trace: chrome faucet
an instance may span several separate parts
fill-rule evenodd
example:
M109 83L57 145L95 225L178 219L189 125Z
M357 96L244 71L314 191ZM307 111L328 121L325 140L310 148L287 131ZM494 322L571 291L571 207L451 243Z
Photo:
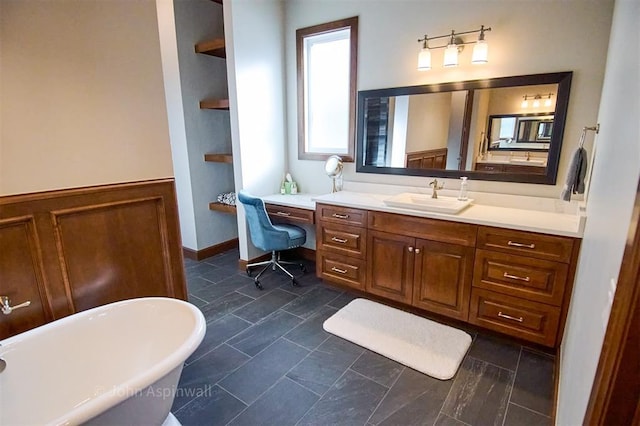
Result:
M21 308L30 306L31 302L32 301L27 301L22 303L18 305L11 306L10 300L8 296L0 296L0 310L3 314L7 315L11 314L14 310Z
M444 188L444 184L438 185L438 183L437 179L435 179L429 183L429 187L430 185L433 189L431 198L435 199L439 198L438 197L437 191L442 189Z

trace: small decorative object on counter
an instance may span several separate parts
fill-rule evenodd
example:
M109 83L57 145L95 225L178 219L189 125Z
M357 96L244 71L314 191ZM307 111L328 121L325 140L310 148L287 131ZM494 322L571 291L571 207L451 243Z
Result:
M281 190L281 194L285 195L296 194L298 193L297 184L295 181L294 182L290 173L286 173L282 183Z
M458 198L458 200L462 201L466 201L468 198L467 192L468 184L468 178L466 177L460 177L461 181L460 190Z
M234 192L231 192L227 193L223 193L218 195L216 200L220 203L230 205L236 205L236 193Z

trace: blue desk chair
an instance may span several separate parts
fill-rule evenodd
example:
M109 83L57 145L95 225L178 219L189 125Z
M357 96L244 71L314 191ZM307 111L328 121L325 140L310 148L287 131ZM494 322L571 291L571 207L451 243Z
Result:
M271 260L246 265L246 273L251 277L251 268L265 265L254 279L255 284L258 289L263 288L259 281L260 276L270 267L274 271L278 268L291 278L292 285L297 286L298 284L294 276L285 269L283 265L298 265L304 273L306 268L303 263L284 261L280 259L280 251L298 247L304 244L306 240L306 231L298 226L286 224L273 225L266 211L263 200L252 196L244 191L240 191L237 198L239 202L243 204L250 232L251 242L258 248L265 251L271 251Z

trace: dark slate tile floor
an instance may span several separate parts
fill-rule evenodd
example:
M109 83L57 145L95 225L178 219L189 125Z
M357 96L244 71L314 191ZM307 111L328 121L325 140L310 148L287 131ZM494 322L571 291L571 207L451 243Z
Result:
M290 282L283 274L271 271L261 281L265 290L256 289L251 278L237 269L238 251L232 250L200 262L184 260L190 301L201 309L207 321L207 332L201 345L185 364L172 410L182 425L437 425L441 426L458 425L551 425L554 360L552 356L512 342L472 331L473 342L456 376L447 382L434 379L328 333L322 329L322 323L356 296L326 284L314 276L315 264L308 262L306 275L299 277L300 287L291 287Z

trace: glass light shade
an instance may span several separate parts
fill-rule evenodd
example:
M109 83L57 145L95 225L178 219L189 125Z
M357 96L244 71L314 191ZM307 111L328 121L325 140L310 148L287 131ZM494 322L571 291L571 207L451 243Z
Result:
M540 105L540 100L536 99L533 102L533 106L534 108L538 108Z
M527 101L526 99L522 101L521 106L523 108L528 108L528 99Z
M418 70L423 71L430 70L431 68L431 53L429 48L423 48L420 52L418 58Z
M483 64L488 62L488 44L483 40L478 40L474 46L472 54L472 58L471 62L474 64Z
M443 67L453 67L458 66L458 47L454 44L449 44L445 50L444 55Z

